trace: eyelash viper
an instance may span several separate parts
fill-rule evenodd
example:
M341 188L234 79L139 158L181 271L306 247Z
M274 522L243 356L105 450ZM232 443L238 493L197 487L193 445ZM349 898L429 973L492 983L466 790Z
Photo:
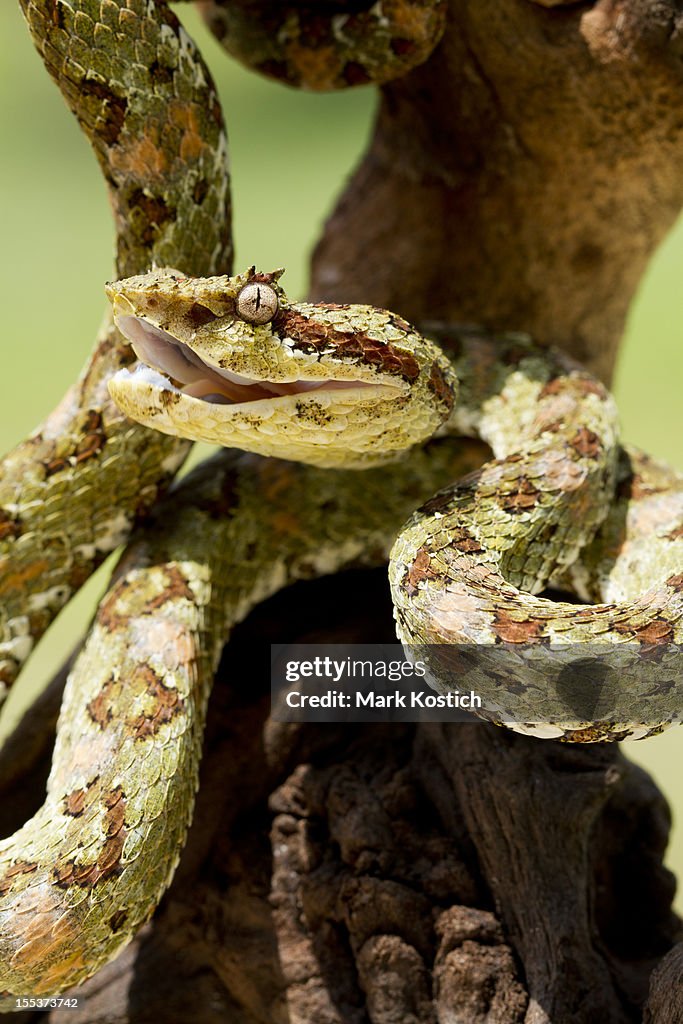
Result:
M633 549L654 532L675 553L681 541L681 480L637 454L618 453L609 397L580 370L546 360L525 339L459 335L462 390L471 394L451 413L452 370L438 355L424 377L400 351L406 336L421 337L391 313L289 304L275 281L255 282L252 276L222 280L222 294L266 283L290 317L285 334L307 356L329 345L338 350L367 321L351 346L352 379L362 381L359 364L378 362L403 401L405 377L413 376L437 400L438 419L485 434L502 452L528 443L531 460L523 474L507 478L497 462L480 469L482 446L461 447L448 437L414 449L408 460L364 470L318 468L224 454L189 477L165 500L156 500L185 457L187 442L133 425L110 401L105 383L132 362L131 350L108 320L80 380L38 431L3 461L0 474L1 683L8 688L41 632L101 560L124 540L135 520L149 516L121 561L67 685L45 805L17 834L0 842L0 993L53 994L85 979L119 951L152 912L173 874L191 816L206 705L215 663L227 631L255 603L295 578L382 559L410 510L427 501L399 540L391 563L401 629L424 600L420 615L452 632L463 608L451 599L446 616L433 612L434 593L448 593L451 570L495 583L499 564L523 585L530 571L517 564L516 536L496 524L520 522L536 506L561 535L559 503L539 486L540 472L577 498L572 514L583 526L561 557L534 569L534 588L565 563L598 527L616 474L630 502L612 507L596 541L570 569L584 590L613 583L611 551L625 514L631 555L627 576L643 578ZM166 5L148 0L20 0L38 48L92 142L110 188L117 231L117 272L128 279L152 266L180 266L185 274L223 275L230 270L231 250L226 145L218 99L200 57ZM475 536L448 520L452 507L467 509L476 492L495 527ZM664 621L678 631L680 575L656 556L665 569ZM463 421L488 408L492 424L522 397L529 407L515 426L488 430L486 413L476 423ZM595 422L552 427L557 407L588 410ZM547 456L547 435L555 432L574 454L565 466ZM459 545L455 567L433 524L435 517ZM419 61L438 40L441 3L426 42L415 47ZM288 69L295 44L279 66L265 69L299 82ZM361 80L348 55L342 59L342 79ZM422 441L436 426L431 411L412 442ZM510 613L504 625L509 637L528 622ZM648 627L648 647L670 638ZM463 475L454 492L428 495ZM604 738L582 723L580 739ZM311 322L323 325L323 337L306 334ZM391 329L390 359L384 339L372 335ZM281 514L284 502L298 510L296 518ZM586 478L587 489L571 487L574 476Z

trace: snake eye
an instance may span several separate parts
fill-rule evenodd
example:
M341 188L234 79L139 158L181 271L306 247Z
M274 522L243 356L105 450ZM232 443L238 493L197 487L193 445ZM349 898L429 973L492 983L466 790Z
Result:
M273 319L278 309L278 296L274 289L266 284L253 282L244 286L237 295L236 304L236 310L240 318L248 323L259 324L265 324Z

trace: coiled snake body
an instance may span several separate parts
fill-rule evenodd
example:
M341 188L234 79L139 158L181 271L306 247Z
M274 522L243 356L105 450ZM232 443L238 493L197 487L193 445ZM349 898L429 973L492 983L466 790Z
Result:
M133 352L109 322L79 384L37 433L3 462L1 481L2 678L7 687L48 622L106 553L120 542L182 460L187 442L133 425L109 400L105 385L134 417L162 428L300 460L302 464L222 453L159 502L127 548L67 684L45 805L18 833L0 843L0 992L51 995L85 979L119 950L152 912L173 874L191 816L206 705L216 662L228 631L254 604L296 578L380 559L395 541L390 572L400 634L410 642L539 647L591 639L657 651L681 641L683 482L669 471L618 447L614 408L604 387L569 361L516 336L492 337L434 327L421 334L396 315L375 309L289 303L273 272L196 280L185 274L225 275L230 261L228 198L220 109L200 58L165 6L145 0L21 0L36 42L94 144L112 187L119 235L118 269L124 280L110 288L117 316L149 370L128 371ZM656 732L674 715L651 691L636 714L599 723L543 708L537 722L514 716L524 728L584 741ZM552 579L606 605L576 606L533 597ZM441 424L444 431L475 432L492 446L496 458L482 467L482 445L463 447L448 436L420 446ZM152 264L182 268L144 274ZM451 359L425 338L438 336ZM461 400L455 405L456 372L461 378ZM399 533L407 514L424 505ZM621 500L609 504L617 481Z

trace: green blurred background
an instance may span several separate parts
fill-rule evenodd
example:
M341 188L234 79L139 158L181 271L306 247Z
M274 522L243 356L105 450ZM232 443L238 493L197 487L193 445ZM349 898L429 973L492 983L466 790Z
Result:
M0 63L3 87L0 97L0 211L3 254L0 281L4 368L0 384L0 450L6 451L35 427L75 378L87 354L104 307L102 284L111 274L112 228L103 184L89 148L34 51L15 2L4 0L0 12ZM286 265L285 286L292 297L303 297L306 290L308 256L323 221L365 145L375 109L375 92L367 88L322 97L302 94L259 79L229 62L191 11L182 3L177 10L203 50L219 86L229 129L233 180L237 269L255 262L264 270ZM683 258L683 221L678 224L653 261L633 307L619 364L615 388L626 438L683 470L683 411L680 400L683 359L683 300L679 281ZM34 692L79 636L107 577L105 568L67 609L32 659L4 718L5 726L18 714L22 694ZM683 818L683 788L678 783L683 761L679 729L643 743L624 744L629 755L651 771L673 806L675 823ZM683 873L683 829L675 828L667 862L677 874Z

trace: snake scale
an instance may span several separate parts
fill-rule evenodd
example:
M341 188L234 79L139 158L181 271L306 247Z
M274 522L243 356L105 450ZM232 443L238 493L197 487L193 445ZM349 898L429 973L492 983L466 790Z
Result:
M18 833L0 842L0 993L50 996L88 978L120 950L152 912L172 877L192 814L206 706L215 666L227 633L256 603L293 580L385 559L394 543L390 572L400 634L412 643L548 647L555 640L625 642L656 654L681 641L683 480L639 453L619 448L613 404L602 385L564 357L541 350L526 338L428 326L418 332L395 314L370 308L290 303L273 272L232 275L226 145L219 102L200 56L165 4L154 0L20 0L36 45L95 148L110 189L117 229L119 282L109 288L118 321L150 369L131 370L135 352L109 318L81 378L51 417L0 466L0 680L7 689L42 631L99 562L144 518L124 552L65 690L46 802ZM271 23L254 39L246 2L203 4L237 53L276 77L320 88L401 73L427 56L443 29L443 3L357 4L346 22L336 0L315 9L314 32L297 11L285 11L282 53L270 53ZM662 697L649 691L634 715L604 723L542 716L527 729L582 741L655 733L674 715ZM222 452L158 499L188 449L176 430L300 462ZM569 605L535 596L550 580L599 605ZM347 47L328 82L312 39L324 55L334 42ZM422 444L440 426L441 434L474 433L492 446L443 437ZM110 399L106 385L130 413L167 434L132 423ZM383 14L374 33L362 19Z

